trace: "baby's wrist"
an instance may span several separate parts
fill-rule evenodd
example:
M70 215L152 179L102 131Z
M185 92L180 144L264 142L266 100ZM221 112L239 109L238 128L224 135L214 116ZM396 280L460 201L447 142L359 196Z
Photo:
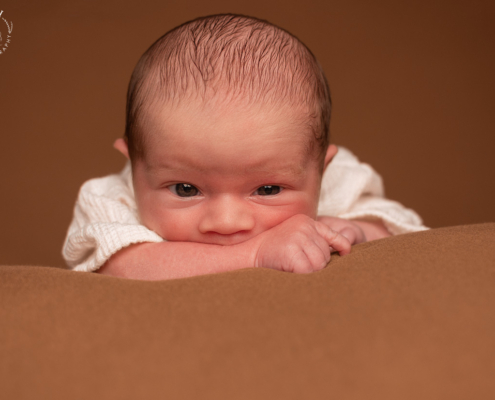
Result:
M248 268L255 268L258 266L256 261L259 247L259 243L257 236L243 242L230 247L235 249L236 256L239 258L239 262L244 265Z

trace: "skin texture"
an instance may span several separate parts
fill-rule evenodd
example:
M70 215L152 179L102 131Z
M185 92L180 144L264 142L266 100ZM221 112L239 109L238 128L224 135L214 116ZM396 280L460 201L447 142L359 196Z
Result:
M300 133L305 127L294 117L292 109L267 111L252 109L233 105L225 109L197 102L171 111L166 107L149 118L155 133L149 136L144 159L137 162L134 169L134 188L140 217L144 224L168 240L230 245L245 241L279 224L293 215L303 214L315 219L321 180L315 158L304 153L304 141L311 136L311 131ZM188 183L199 190L196 196L180 197L173 192L177 183ZM273 195L262 195L258 189L266 185L281 187L280 193ZM326 155L329 162L337 150L333 145Z
M306 111L292 108L271 106L255 107L239 102L226 106L196 100L173 108L164 106L158 107L147 118L149 130L145 142L145 156L133 162L133 183L139 215L143 224L168 241L163 243L133 245L117 253L100 269L100 273L142 279L168 279L249 267L265 267L291 272L305 273L319 270L328 264L332 249L346 255L353 244L390 235L381 224L316 216L321 181L320 166L314 155L305 151L312 134L305 122ZM337 152L336 146L329 145L324 161L325 169ZM115 142L116 148L128 157L127 145L122 138ZM190 257L191 252L204 256L197 262L198 257Z

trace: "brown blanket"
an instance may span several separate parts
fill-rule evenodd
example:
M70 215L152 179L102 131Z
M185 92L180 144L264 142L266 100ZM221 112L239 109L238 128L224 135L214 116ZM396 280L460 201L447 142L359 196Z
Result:
M327 268L317 273L303 275L252 269L171 281L153 282L135 281L45 267L0 266L0 399L381 399L495 399L495 223L439 229L389 238L356 246L350 255L343 257L334 256Z

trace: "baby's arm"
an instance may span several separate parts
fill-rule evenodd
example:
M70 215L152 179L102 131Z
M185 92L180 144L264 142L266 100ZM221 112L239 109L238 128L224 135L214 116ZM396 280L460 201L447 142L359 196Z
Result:
M114 254L97 272L102 274L133 279L148 280L161 280L181 278L205 274L224 272L255 266L252 257L252 252L247 243L231 246L224 246L191 242L176 242L167 241L158 243L142 243L130 245Z
M103 274L143 280L158 280L180 278L252 267L271 268L283 271L302 273L312 272L324 268L330 259L330 247L338 251L343 255L349 253L351 244L345 237L332 230L325 224L303 215L295 215L271 229L245 242L229 246L224 246L191 242L173 242L149 243L132 245L116 253L98 271Z
M318 209L319 220L325 223L331 228L344 233L353 244L378 239L392 235L419 231L427 229L422 223L421 218L412 210L408 209L399 203L385 198L382 178L370 165L361 162L347 149L339 147L339 151L329 165L323 176Z

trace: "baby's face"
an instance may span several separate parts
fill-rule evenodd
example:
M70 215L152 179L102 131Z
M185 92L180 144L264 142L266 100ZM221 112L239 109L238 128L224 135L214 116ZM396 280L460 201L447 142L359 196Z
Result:
M316 156L306 154L305 145L312 134L308 127L298 122L298 113L291 108L270 110L231 106L227 108L194 102L171 110L164 106L147 119L149 125L143 158L135 161L133 180L139 214L143 223L166 240L175 241L189 241L225 245L236 244L247 240L277 225L292 216L302 213L315 219L316 215L321 179ZM331 146L325 162L328 163L335 152L335 146Z

